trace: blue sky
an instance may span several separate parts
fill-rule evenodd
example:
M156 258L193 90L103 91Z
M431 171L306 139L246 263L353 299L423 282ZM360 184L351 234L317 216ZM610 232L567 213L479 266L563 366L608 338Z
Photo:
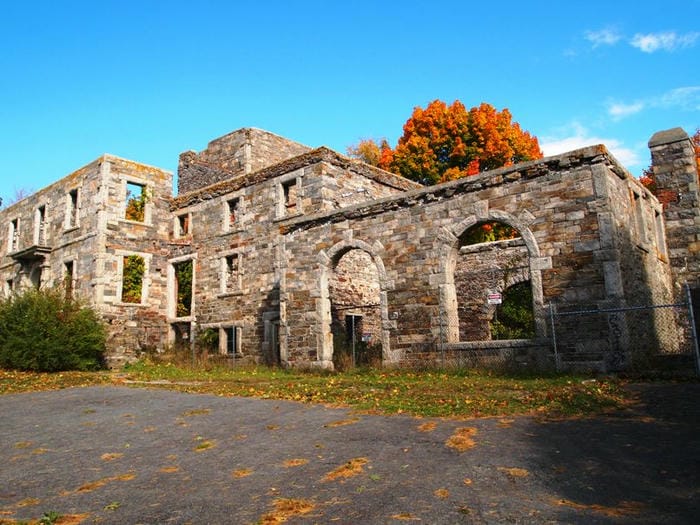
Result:
M413 108L439 98L449 103L458 98L469 108L485 101L500 109L508 107L518 123L539 138L545 154L554 154L588 144L603 143L637 176L650 160L645 144L655 131L681 125L691 134L700 124L700 0L522 2L416 1L388 2L241 1L63 1L4 2L0 22L0 196L11 200L17 190L37 190L108 152L176 172L179 152L204 149L208 141L240 127L259 127L314 147L324 145L341 152L363 137L387 137L393 146Z

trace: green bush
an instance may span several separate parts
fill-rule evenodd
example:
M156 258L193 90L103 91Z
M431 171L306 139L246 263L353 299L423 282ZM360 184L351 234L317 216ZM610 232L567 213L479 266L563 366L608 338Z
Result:
M103 367L106 336L105 328L95 311L68 297L63 289L52 289L40 290L32 289L4 300L0 301L0 367L11 369L46 372L69 370L95 370Z

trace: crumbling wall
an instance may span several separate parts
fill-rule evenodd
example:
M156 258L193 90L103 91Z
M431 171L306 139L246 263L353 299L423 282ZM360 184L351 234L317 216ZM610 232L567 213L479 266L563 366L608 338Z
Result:
M178 170L178 194L186 193L231 178L254 172L310 151L311 148L265 131L252 128L243 128L211 141L205 149L198 153L191 151L184 152L180 156Z

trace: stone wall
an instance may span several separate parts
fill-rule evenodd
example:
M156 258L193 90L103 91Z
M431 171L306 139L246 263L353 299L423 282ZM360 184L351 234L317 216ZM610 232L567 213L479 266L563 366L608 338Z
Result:
M619 293L627 285L634 298L634 287L643 288L641 279L621 275L625 264L621 255L636 238L634 233L626 245L620 240L628 228L630 209L611 204L621 191L629 202L629 185L638 186L601 145L555 157L511 167L369 203L360 204L341 211L289 219L284 224L288 276L281 289L282 350L290 362L304 362L314 355L318 366L328 366L334 352L329 335L331 317L328 285L334 252L353 248L367 251L379 269L383 353L386 363L412 359L412 355L436 350L440 344L459 342L457 294L455 280L460 235L473 225L492 220L511 225L521 233L528 256L538 337L548 336L544 305L554 302L560 307L575 309L622 303ZM668 262L654 256L645 263L645 278L652 282L644 292L652 305L658 290L665 289ZM306 338L285 337L284 329L293 330L300 326L308 327ZM647 224L652 224L650 206L639 206ZM637 258L628 265L641 267ZM654 285L655 278L665 283Z
M195 279L195 304L192 316L185 319L169 318L169 323L196 322L196 330L215 329L224 337L225 328L234 327L238 330L240 356L274 364L282 358L273 341L274 327L282 315L278 292L285 281L295 279L296 269L287 267L283 239L280 233L280 224L289 218L313 215L365 200L373 200L399 194L406 188L416 188L416 184L373 168L363 167L326 149L322 148L281 163L231 180L223 181L177 197L173 202L172 212L174 216L188 215L191 230L187 238L173 239L171 243L180 243L171 261L196 256ZM300 324L289 329L286 335L304 340L307 347L312 346L307 325ZM326 241L320 236L309 248L316 251ZM235 217L231 224L231 206L235 206ZM310 350L309 359L315 359L315 350Z
M19 219L21 226L17 249L7 253L9 226L2 230L5 251L0 268L0 277L8 294L8 280L13 280L16 291L32 286L50 287L63 284L69 271L72 275L71 286L74 295L96 307L108 324L108 342L110 357L119 362L147 345L159 347L164 346L166 330L163 304L167 284L161 275L167 251L163 244L168 237L172 177L169 172L109 155L104 156L18 203L0 211L0 222L7 225ZM141 254L148 260L142 302L137 305L122 303L120 293L122 281L121 266L123 257L129 254ZM144 222L125 219L127 182L143 185L148 190ZM32 282L31 271L41 268L41 282ZM39 221L42 213L46 223L39 236ZM77 203L77 212L72 211Z
M205 149L198 153L191 151L184 152L180 156L178 170L178 194L186 193L224 180L258 171L264 168L310 151L311 148L265 131L252 128L243 128L211 141Z
M675 271L675 278L679 285L687 282L696 288L700 288L700 194L698 176L698 167L692 142L685 131L679 128L656 133L649 142L652 158L652 165L656 181L657 194L664 205L665 228L671 264Z

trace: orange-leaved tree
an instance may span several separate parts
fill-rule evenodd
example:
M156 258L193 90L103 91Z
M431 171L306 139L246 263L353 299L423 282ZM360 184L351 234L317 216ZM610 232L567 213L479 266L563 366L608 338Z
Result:
M436 99L425 108L416 107L403 128L403 133L395 149L390 149L384 139L380 145L370 139L361 141L358 145L347 149L351 155L408 178L428 185L451 180L523 161L543 157L536 137L521 129L518 123L513 121L508 108L499 111L485 102L469 110L457 99L450 105Z

